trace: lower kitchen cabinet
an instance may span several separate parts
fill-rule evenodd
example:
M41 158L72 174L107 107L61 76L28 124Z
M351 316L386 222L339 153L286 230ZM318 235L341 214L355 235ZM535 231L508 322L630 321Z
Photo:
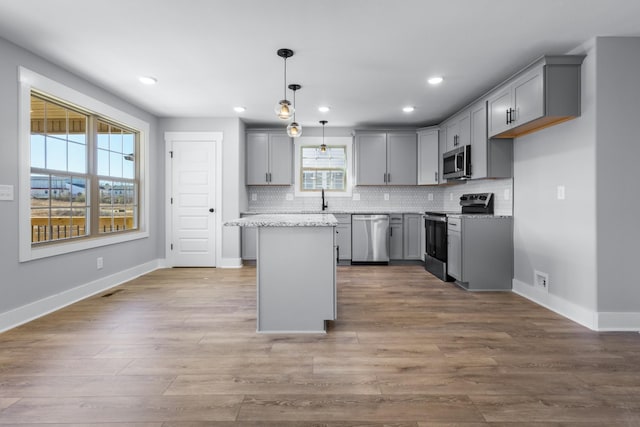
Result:
M351 260L351 214L334 214L334 215L339 224L336 227L336 243L338 255L337 256L338 260Z
M253 227L241 227L241 254L243 260L256 260L257 238L257 228ZM251 216L249 215L243 214L241 217Z
M418 214L404 214L403 221L403 235L404 255L404 259L409 260L418 260L422 259L422 215Z
M471 216L448 217L448 250L447 269L448 275L455 279L456 283L467 290L485 291L500 290L510 290L512 286L513 270L513 242L512 217Z
M393 260L403 260L403 214L391 214L389 218L390 222L389 257Z

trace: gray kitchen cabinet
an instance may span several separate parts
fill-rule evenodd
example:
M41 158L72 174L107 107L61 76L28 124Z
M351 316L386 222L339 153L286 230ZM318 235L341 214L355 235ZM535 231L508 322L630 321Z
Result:
M470 114L469 110L465 110L459 114L458 114L448 121L447 122L445 127L446 137L446 152L461 147L470 143Z
M415 132L356 132L355 137L356 163L356 185L417 185L417 141Z
M246 139L246 185L292 185L293 145L292 139L285 132L247 132Z
M351 214L334 214L334 215L339 224L336 227L336 243L338 255L337 256L338 260L351 260Z
M513 141L510 139L487 139L487 103L485 99L473 105L470 109L471 137L471 179L492 178L507 178L513 176Z
M391 214L389 218L390 218L390 240L389 238L390 252L389 257L393 260L399 260L403 259L403 214Z
M434 185L439 183L439 130L436 128L427 128L418 130L417 134L418 142L418 185Z
M422 215L418 214L404 214L403 219L403 228L404 260L417 260L422 259L423 252L422 249Z
M580 116L580 77L581 73L580 69L584 56L578 55L566 55L562 56L543 56L508 80L488 96L488 138L512 138L524 135L549 126Z
M241 254L243 260L256 260L257 238L257 228L251 227L240 227L241 237ZM242 214L241 217L251 216L249 214Z
M513 242L512 217L499 217L480 215L470 215L458 217L448 217L448 250L447 271L448 275L455 279L456 284L468 290L486 291L497 290L510 290L512 286L513 270Z

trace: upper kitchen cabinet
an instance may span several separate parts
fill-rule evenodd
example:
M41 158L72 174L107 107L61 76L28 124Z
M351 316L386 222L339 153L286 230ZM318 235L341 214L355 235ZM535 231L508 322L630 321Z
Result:
M247 150L246 151L246 185L292 185L293 144L292 139L284 132L248 131L246 137Z
M398 132L356 132L355 137L356 163L356 185L417 185L417 144L415 132Z
M485 99L471 106L469 110L470 117L471 165L471 179L494 178L508 178L513 176L513 143L512 139L487 139L487 103Z
M435 185L439 183L439 130L436 128L427 128L418 130L417 134L418 142L418 185Z
M470 144L470 114L469 110L465 110L445 123L444 127L446 142L446 152Z
M524 135L535 131L576 117L580 115L580 101L581 73L580 69L584 56L578 55L567 55L563 56L544 56L505 82L488 96L488 136L495 138L512 138Z

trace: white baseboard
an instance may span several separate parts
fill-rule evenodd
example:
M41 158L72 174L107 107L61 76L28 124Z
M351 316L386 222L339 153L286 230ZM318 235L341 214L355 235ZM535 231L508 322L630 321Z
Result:
M222 258L220 263L219 268L242 268L243 264L242 259L240 258Z
M640 331L640 313L636 312L599 312L597 315L597 323L599 331Z
M557 296L546 292L539 289L534 286L513 278L512 283L513 292L531 301L559 314L592 330L597 330L597 313L580 306Z
M111 288L162 267L160 260L155 260L137 266L65 291L25 305L4 313L0 313L0 332L8 330L55 311L81 300Z

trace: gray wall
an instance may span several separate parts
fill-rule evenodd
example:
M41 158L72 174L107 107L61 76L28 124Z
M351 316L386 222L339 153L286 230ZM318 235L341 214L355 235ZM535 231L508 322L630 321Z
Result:
M0 120L0 143L2 155L0 159L0 184L14 185L15 201L0 201L0 222L2 226L2 235L0 247L0 314L44 298L157 259L163 250L163 226L152 212L162 212L163 206L153 184L164 181L159 171L163 160L159 146L156 118L78 77L48 62L5 40L0 38ZM151 212L149 228L149 238L48 258L19 263L18 258L18 140L18 66L23 66L150 123L149 143L151 188L150 195ZM104 269L96 270L96 259L99 255L104 258Z
M247 199L244 176L244 165L245 161L244 152L244 124L237 118L161 118L159 122L159 135L164 145L164 133L180 131L187 132L223 132L222 161L222 207L222 221L239 218L241 209L246 209ZM222 258L239 260L241 256L239 227L222 227ZM162 177L166 173L164 164L160 166ZM164 198L164 188L158 190ZM161 218L164 225L164 212Z
M598 312L640 312L640 287L638 283L638 262L640 235L639 213L640 209L639 171L640 151L640 38L598 38L596 42L597 56L597 110L596 143L597 206Z
M596 295L597 290L596 267L596 203L595 199L596 161L596 101L595 97L596 73L595 48L591 42L580 49L587 55L582 66L582 110L581 117L531 134L514 140L514 278L529 285L534 284L534 269L549 274L548 293L594 312L597 308ZM566 200L557 200L556 194L558 184L566 187Z

